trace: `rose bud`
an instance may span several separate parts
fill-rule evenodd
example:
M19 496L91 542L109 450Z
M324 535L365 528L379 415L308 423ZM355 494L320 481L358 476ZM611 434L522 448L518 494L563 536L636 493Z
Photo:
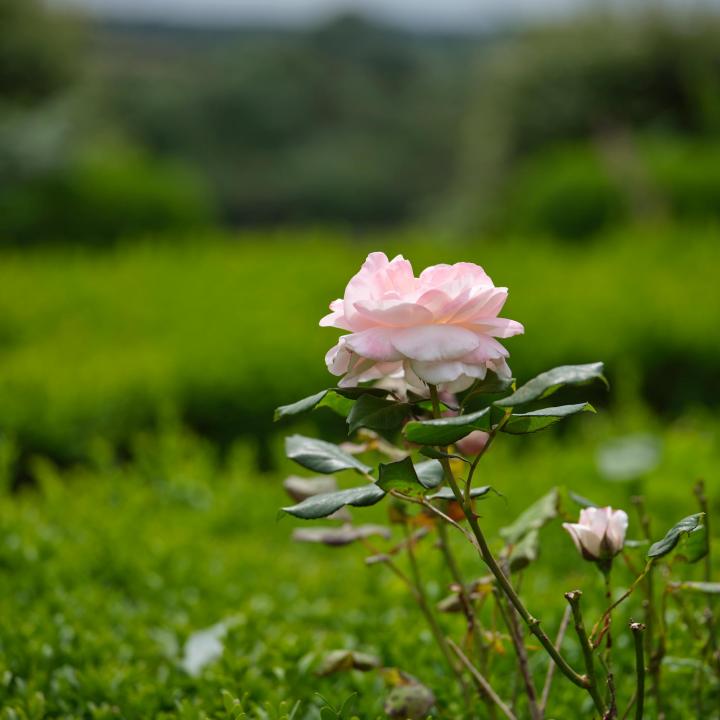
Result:
M472 432L468 435L455 443L457 448L463 455L470 456L474 456L483 451L489 439L489 434L483 431L478 430Z
M563 527L567 530L579 551L586 560L607 563L623 549L628 522L628 516L623 510L613 510L610 506L602 508L591 507L581 510L578 523L563 523Z

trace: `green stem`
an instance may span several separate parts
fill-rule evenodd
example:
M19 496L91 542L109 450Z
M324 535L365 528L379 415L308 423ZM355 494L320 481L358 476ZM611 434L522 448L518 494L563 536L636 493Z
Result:
M488 698L495 705L500 709L508 720L518 720L511 709L504 703L482 675L464 654L460 648L450 639L448 639L449 645L456 654L462 663L471 674L479 690L484 698Z
M544 715L549 698L550 691L555 671L557 666L550 661L546 673L546 677L541 696L540 705L540 712ZM571 608L568 606L564 611L555 641L554 645L559 651L562 644L571 615Z
M472 601L469 595L461 573L451 548L445 522L438 523L439 545L448 568L454 581L458 588L458 594L463 612L466 618L469 632L473 640L482 671L487 673L487 649L477 619ZM487 706L490 720L496 719L495 705L491 698L483 691L480 695Z
M466 704L469 703L468 689L460 671L455 664L444 635L435 618L430 608L418 569L412 544L413 540L409 533L407 526L405 524L406 546L411 568L412 578L408 577L395 563L388 555L381 553L366 539L361 540L362 544L375 556L384 555L383 564L407 586L426 620L433 636L451 670L456 677L462 689Z
M469 595L461 573L451 548L446 526L444 522L439 522L438 526L439 546L454 582L458 589L458 595L463 612L467 621L468 630L474 641L478 655L482 663L486 653L485 645L480 631L472 601Z
M406 537L406 546L412 578L411 586L414 592L418 604L427 621L433 635L447 663L458 680L462 690L466 706L470 709L470 702L468 689L462 674L456 665L444 634L439 626L428 602L413 546L413 541L406 522L404 526Z
M588 678L577 673L564 659L540 626L540 620L532 616L522 602L495 559L480 528L471 503L465 499L458 486L447 458L442 458L441 462L444 470L445 477L457 501L463 510L477 543L477 547L481 557L494 576L503 592L523 619L530 631L539 641L564 675L572 682L579 687L588 689L589 682ZM439 400L436 386L430 385L430 390L435 417L440 417ZM491 433L487 443L481 454L486 452L498 430L497 426Z
M645 681L644 647L643 638L643 633L646 628L645 624L632 622L630 626L634 636L636 659L636 712L635 714L636 720L642 720L644 707Z
M495 592L498 607L511 637L517 658L522 680L525 687L530 717L534 720L541 720L542 714L538 705L537 695L529 665L528 658L521 631L515 612L511 606L505 609L503 605L503 600L496 588Z
M598 691L593 652L585 627L580 606L580 599L583 593L579 590L575 590L564 594L570 606L573 617L575 630L582 649L586 671L589 682L588 690L599 713L603 718L606 712L606 707L604 702Z
M645 617L645 623L647 630L645 634L646 650L647 654L652 654L652 645L655 633L654 622L655 615L654 598L655 594L654 589L653 574L652 569L647 574L646 580L647 590L647 603ZM652 543L652 538L650 524L650 519L646 510L644 498L641 494L630 499L635 506L637 511L639 523L641 527L645 539Z
M608 606L599 620L595 624L590 633L590 638L594 647L598 647L603 637L609 626L606 622L612 611L616 608L630 596L638 585L644 578L653 566L654 558L650 558L640 575L636 578L625 593L617 600ZM597 639L594 639L595 633L602 624L602 629Z
M606 636L606 647L604 653L604 665L607 675L607 684L609 695L609 707L606 716L609 720L617 717L616 692L613 668L612 663L612 646L613 642L611 625L612 621L612 616L610 612L606 617L606 624L605 628ZM603 573L605 584L606 598L610 603L612 600L611 573L611 564Z

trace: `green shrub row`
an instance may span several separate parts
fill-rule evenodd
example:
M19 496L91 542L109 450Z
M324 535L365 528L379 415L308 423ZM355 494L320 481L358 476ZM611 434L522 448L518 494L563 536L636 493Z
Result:
M505 231L526 234L544 234L571 240L597 235L636 219L671 217L680 222L717 222L720 217L720 143L673 138L640 138L623 135L592 142L557 145L541 151L520 162L510 175L495 214L494 224Z
M676 412L698 403L716 404L720 399L716 368L720 358L720 297L715 286L719 251L713 231L660 228L655 231L628 231L582 249L537 241L446 245L412 237L351 242L344 236L316 233L203 238L188 244L128 245L103 254L58 249L30 254L4 254L0 263L0 431L12 439L20 460L36 452L67 462L90 455L98 438L123 452L136 431L172 417L225 444L239 435L256 436L264 448L274 407L333 384L322 359L337 333L317 326L330 300L338 296L369 250L406 253L419 269L430 263L463 259L482 263L497 283L511 288L506 315L524 322L527 335L508 341L513 371L520 379L558 364L605 360L613 383L612 402L629 403L641 398L660 410Z

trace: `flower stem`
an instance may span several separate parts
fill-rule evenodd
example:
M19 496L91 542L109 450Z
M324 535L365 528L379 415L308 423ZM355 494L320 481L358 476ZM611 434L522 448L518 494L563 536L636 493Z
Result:
M470 710L470 699L467 686L462 674L455 663L445 636L437 621L428 601L413 546L413 541L407 523L403 525L406 536L406 546L412 579L411 585L420 609L425 616L432 634L446 661L460 684L466 706Z
M414 541L405 524L406 545L412 577L408 577L395 563L389 556L381 553L366 539L361 540L364 546L377 557L383 557L383 563L407 586L426 620L432 635L450 669L456 677L461 687L466 705L469 710L469 698L467 685L451 654L444 635L433 614L424 589L412 545Z
M541 713L544 714L548 701L553 678L557 667L553 662L549 662L547 670L546 677L541 695L540 706ZM562 645L571 614L571 607L568 606L563 614L555 641L555 647L559 652Z
M471 674L483 696L489 698L498 707L508 720L518 720L510 708L500 698L487 681L475 667L456 644L451 639L447 639L448 644Z
M612 647L613 643L611 626L612 620L612 614L608 613L605 617L605 627L603 632L606 636L606 644L604 652L601 656L606 673L606 683L608 688L609 698L609 707L605 717L609 720L617 717L616 692L615 682L612 661ZM612 600L611 570L611 563L603 572L606 593L606 598L610 603Z
M512 606L504 607L504 600L497 589L495 590L497 605L510 635L518 661L521 677L525 688L528 704L529 713L532 720L541 720L542 716L538 703L537 694L529 666L527 652L524 643L521 629L517 620L517 616Z
M646 628L645 624L632 622L630 626L634 636L636 659L636 710L635 714L636 720L643 720L645 673L643 632Z
M481 557L494 576L503 592L523 619L530 631L539 641L564 675L577 686L587 690L589 686L589 681L587 677L579 674L567 663L540 626L540 620L532 616L522 602L492 554L473 510L471 501L466 500L459 488L452 471L448 460L445 456L441 461L446 479L458 503L461 507L477 542L477 547ZM435 385L430 385L430 390L435 418L440 416L438 393ZM487 450L497 431L496 427L491 433L483 452Z
M458 565L451 548L445 522L438 522L439 546L456 587L462 610L467 622L468 632L474 640L479 657L483 657L485 653L485 646L482 638L472 602Z
M586 673L590 684L588 691L592 698L601 717L605 715L606 711L606 707L604 702L598 691L594 662L593 650L586 632L580 606L580 599L583 593L579 590L576 590L565 593L565 597L569 604L573 615L574 627L580 643L584 659L586 669Z

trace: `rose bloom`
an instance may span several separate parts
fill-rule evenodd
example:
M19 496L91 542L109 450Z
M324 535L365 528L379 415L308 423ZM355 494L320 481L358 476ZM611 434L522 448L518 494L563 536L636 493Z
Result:
M578 523L563 523L563 527L568 531L576 546L585 559L593 561L604 560L610 560L622 550L628 525L628 515L622 510L613 510L610 506L602 508L591 507L581 510Z
M383 252L370 253L360 271L348 283L343 298L330 303L331 313L320 321L320 326L332 326L348 331L326 355L326 363L331 373L342 377L339 386L356 386L359 382L388 378L402 379L412 387L422 388L424 383L436 385L442 390L458 392L470 387L476 379L483 379L489 369L504 379L512 376L506 360L510 353L495 338L505 338L522 333L524 329L519 322L498 317L508 295L507 287L496 287L481 267L472 263L442 264L428 267L416 278L409 261L398 255L391 262Z

